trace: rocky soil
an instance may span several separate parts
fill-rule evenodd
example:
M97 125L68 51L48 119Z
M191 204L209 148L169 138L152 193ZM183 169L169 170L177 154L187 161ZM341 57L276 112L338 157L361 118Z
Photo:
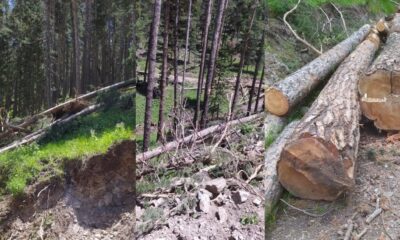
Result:
M45 181L37 182L28 188L25 195L17 198L9 196L0 202L0 239L126 239L132 239L135 223L134 207L135 203L134 192L135 170L134 154L135 146L134 141L124 141L112 147L106 154L93 156L83 161L79 160L66 162L64 176L54 176Z
M261 123L254 123L250 126L243 126L229 130L225 140L212 152L214 145L219 139L218 134L213 140L200 144L190 152L191 158L185 156L188 152L183 150L181 155L170 156L167 161L172 162L177 160L182 163L174 163L174 167L184 166L189 173L185 176L174 176L167 185L162 185L163 179L159 179L159 186L153 191L141 193L136 208L137 222L136 239L264 239L264 216L262 186L263 172L262 166L264 147ZM202 168L193 168L197 163L201 163ZM144 177L138 181L138 185L143 185ZM138 170L143 170L144 166L139 165Z

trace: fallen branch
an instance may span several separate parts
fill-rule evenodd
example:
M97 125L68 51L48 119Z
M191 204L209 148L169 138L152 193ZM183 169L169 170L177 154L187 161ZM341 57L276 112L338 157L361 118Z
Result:
M317 49L309 43L309 42L302 38L298 36L298 35L295 31L287 21L286 19L288 15L295 11L300 3L302 1L300 0L299 0L297 4L290 10L284 14L283 20L285 24L293 34L297 40L298 40L304 44L312 50L319 55L323 54L322 53L321 51Z
M346 225L348 225L347 230L344 237L344 240L351 240L353 228L354 228L354 224L352 220L348 220L348 224Z
M29 126L34 123L39 119L47 115L49 115L74 103L78 101L87 100L93 98L102 93L113 90L125 87L133 84L136 82L133 80L127 80L129 81L120 82L97 90L80 96L53 107L33 116L24 121L23 123L17 126L17 127L22 128Z
M284 200L282 199L279 200L281 201L287 205L288 206L309 216L314 217L322 217L328 213L332 210L332 208L326 211L325 213L321 214L316 214L310 213L302 209L296 207L290 204Z
M359 240L365 235L368 230L368 228L364 228L360 233L355 236L354 236L353 240Z
M348 38L348 36L349 36L346 24L344 17L342 13L332 1L331 4L340 15L342 22L344 30Z
M258 118L262 117L265 113L259 113L251 116L235 120L225 123L213 126L202 130L198 132L176 140L154 149L137 155L137 162L144 162L150 159L158 156L162 154L173 150L185 144L189 144L194 141L198 139L204 138L219 131L223 130L228 123L231 127L232 126L253 121Z

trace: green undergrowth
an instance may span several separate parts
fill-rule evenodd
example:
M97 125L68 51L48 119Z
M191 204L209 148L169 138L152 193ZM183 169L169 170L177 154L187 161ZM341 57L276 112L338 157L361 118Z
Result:
M79 159L89 156L101 153L105 153L110 146L119 141L133 138L133 130L134 112L132 107L128 108L123 108L115 106L80 118L67 125L53 129L48 133L47 137L39 142L4 153L0 155L0 195L10 193L17 195L22 194L26 186L42 175L41 172L57 172L62 173L62 161L68 160Z

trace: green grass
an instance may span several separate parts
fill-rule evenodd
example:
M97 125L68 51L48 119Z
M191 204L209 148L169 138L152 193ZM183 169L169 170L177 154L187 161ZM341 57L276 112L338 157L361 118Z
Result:
M42 171L49 170L62 173L62 161L82 158L88 156L100 153L105 153L110 146L114 143L121 140L133 138L133 126L134 112L132 109L124 110L114 107L102 112L97 112L81 118L66 126L52 130L47 137L38 143L16 149L0 155L0 195L10 193L17 195L22 193L26 185L37 179Z

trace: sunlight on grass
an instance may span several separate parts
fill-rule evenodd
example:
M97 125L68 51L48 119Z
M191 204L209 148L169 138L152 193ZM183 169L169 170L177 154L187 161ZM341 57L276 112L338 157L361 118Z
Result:
M44 169L48 170L51 168L60 168L63 160L80 159L80 158L106 152L109 147L116 142L127 139L133 139L133 123L134 113L132 109L128 110L122 110L115 107L104 112L96 113L90 115L82 118L67 126L62 127L65 129L57 129L50 132L48 137L41 142L20 148L0 155L0 195L6 193L11 193L15 195L22 193L26 185L30 183Z

